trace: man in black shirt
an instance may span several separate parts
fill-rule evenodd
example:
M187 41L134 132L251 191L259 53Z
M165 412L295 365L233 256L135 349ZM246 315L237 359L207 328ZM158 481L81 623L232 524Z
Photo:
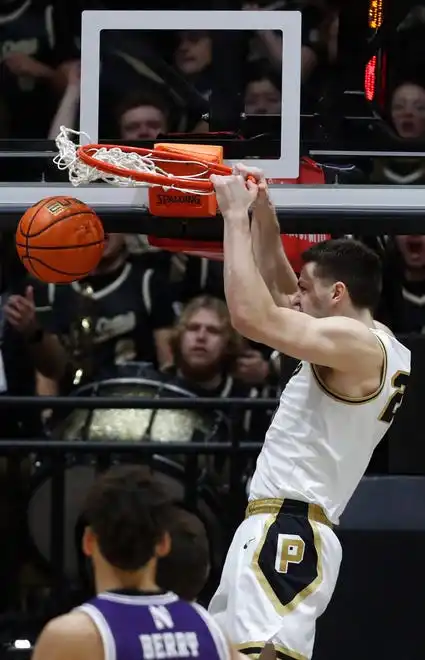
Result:
M48 330L60 337L68 349L73 367L73 385L78 386L110 375L115 365L130 361L146 361L160 367L170 363L172 358L169 343L170 330L174 320L173 302L168 282L159 270L145 267L143 257L132 257L128 254L124 234L110 234L101 263L89 277L69 285L57 286L50 285L42 291L39 300L40 317Z

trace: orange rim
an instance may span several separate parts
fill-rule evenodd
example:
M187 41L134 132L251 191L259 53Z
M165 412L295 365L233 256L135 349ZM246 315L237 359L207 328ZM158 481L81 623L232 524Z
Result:
M103 148L109 150L117 148L126 153L135 153L141 156L151 157L153 161L157 160L182 162L187 161L198 163L206 168L210 174L228 176L233 172L230 167L205 161L188 153L141 148L126 146L91 144L77 148L77 157L86 164L95 169L118 176L144 182L148 184L169 187L174 186L187 188L200 191L213 192L213 184L208 180L163 175L159 173L143 172L136 171L98 160L89 153Z

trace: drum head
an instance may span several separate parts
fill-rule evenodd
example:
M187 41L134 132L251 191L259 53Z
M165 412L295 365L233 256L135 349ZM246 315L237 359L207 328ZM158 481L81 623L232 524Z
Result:
M71 412L63 422L53 430L53 437L70 441L84 440L93 442L102 441L140 442L144 441L188 443L195 438L199 441L210 441L215 438L223 424L224 417L219 413L212 411L205 412L198 409L154 409L142 408L87 410L77 409ZM173 385L142 378L118 378L99 382L84 387L77 391L76 396L107 396L123 398L127 397L156 398L172 397L176 398L197 399L193 394Z

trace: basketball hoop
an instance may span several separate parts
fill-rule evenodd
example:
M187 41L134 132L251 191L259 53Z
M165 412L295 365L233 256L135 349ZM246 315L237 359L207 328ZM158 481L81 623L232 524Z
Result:
M59 152L53 161L60 170L68 170L71 185L78 186L101 180L109 184L120 186L160 186L164 191L173 190L188 194L203 195L213 195L213 186L209 179L212 173L226 176L232 174L232 169L220 163L222 159L222 148L202 145L165 144L157 145L150 149L126 146L91 144L83 146L77 145L70 139L71 135L82 136L87 134L62 127L55 141Z

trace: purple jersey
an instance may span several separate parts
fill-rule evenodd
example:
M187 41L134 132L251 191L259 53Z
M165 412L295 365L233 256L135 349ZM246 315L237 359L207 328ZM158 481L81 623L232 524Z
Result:
M138 592L114 592L104 592L78 608L89 616L97 628L102 639L104 650L104 660L163 660L185 658L198 658L208 660L230 660L230 649L221 631L211 617L201 606L183 601L174 593L157 594Z

